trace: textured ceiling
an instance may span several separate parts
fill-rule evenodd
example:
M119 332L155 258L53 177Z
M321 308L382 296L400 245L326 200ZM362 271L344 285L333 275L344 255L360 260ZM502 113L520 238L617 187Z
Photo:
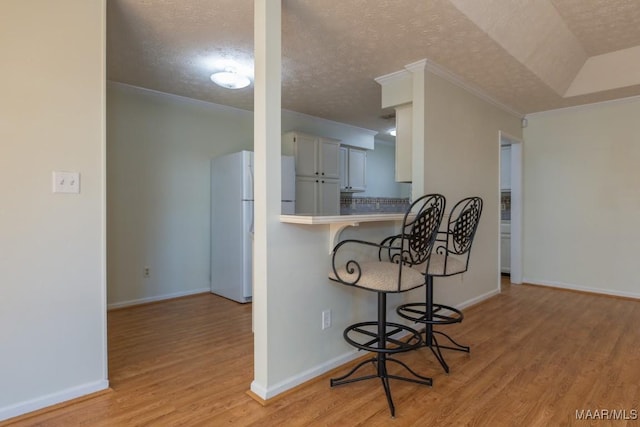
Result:
M640 94L640 84L564 99L562 95L588 57L640 44L640 0L634 0L440 0L283 0L283 108L379 131L387 130L393 123L381 118L380 88L373 78L403 69L405 65L426 58L442 66L495 99L522 114ZM253 108L253 87L232 91L215 86L208 78L214 68L210 58L234 58L248 66L252 66L253 46L253 0L108 0L107 5L107 71L109 80L249 110Z

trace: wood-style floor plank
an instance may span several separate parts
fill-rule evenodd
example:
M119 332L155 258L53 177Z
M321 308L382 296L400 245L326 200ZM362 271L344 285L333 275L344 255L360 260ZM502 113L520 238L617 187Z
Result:
M214 426L227 424L246 426L385 426L440 426L463 425L488 426L610 425L623 426L640 425L640 420L576 420L576 410L624 410L630 418L640 407L640 301L526 285L505 285L501 294L466 310L464 323L446 328L455 339L472 347L471 354L445 351L452 373L445 374L427 348L397 356L418 372L434 377L433 387L391 380L391 387L396 408L396 419L391 420L383 390L378 379L331 388L327 377L303 386L263 407L246 394L253 377L253 336L251 332L251 308L210 294L205 294L108 312L110 392L4 422L0 426ZM351 366L345 366L334 375L345 373ZM391 365L390 371L401 373L398 367Z

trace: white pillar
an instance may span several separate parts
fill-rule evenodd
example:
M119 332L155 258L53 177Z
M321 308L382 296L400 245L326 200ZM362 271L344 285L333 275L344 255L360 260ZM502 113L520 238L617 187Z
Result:
M275 237L276 224L280 213L281 113L281 0L255 0L254 34L255 42L254 118L254 216L255 220L254 251L253 303L254 327L254 380L251 385L251 390L261 398L266 399L269 360L268 347L269 318L267 309L268 299L269 258L268 253L269 242Z

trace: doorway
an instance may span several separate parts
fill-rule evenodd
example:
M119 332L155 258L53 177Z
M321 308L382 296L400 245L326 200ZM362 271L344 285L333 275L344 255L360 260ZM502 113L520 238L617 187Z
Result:
M518 284L522 283L522 215L523 211L522 202L522 169L523 141L500 131L499 139L500 153L500 252L499 258L500 262L499 270L505 274L509 275L511 283Z

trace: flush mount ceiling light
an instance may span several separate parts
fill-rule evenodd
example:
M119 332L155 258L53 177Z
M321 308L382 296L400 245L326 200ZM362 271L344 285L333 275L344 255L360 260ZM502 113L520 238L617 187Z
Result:
M237 68L231 66L227 66L221 71L213 73L210 77L213 82L222 87L230 89L240 89L249 86L251 82L249 78L245 75L238 72Z

